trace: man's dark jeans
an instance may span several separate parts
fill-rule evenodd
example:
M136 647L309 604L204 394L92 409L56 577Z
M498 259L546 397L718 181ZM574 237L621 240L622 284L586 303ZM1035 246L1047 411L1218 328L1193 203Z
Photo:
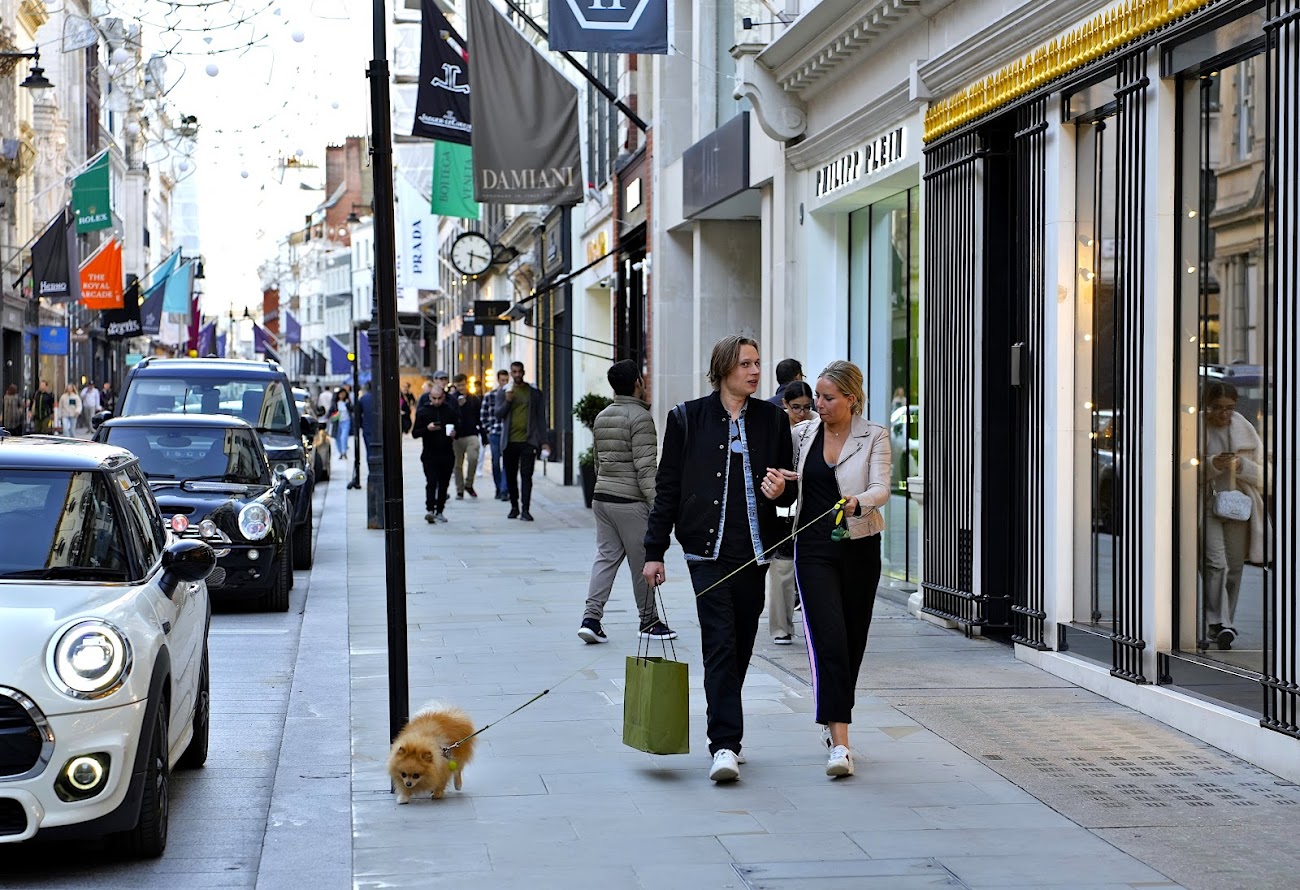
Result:
M522 511L529 512L532 490L532 479L536 454L536 450L526 442L510 442L505 449L504 461L509 497L513 508L518 508L522 497Z
M689 561L689 565L700 627L707 709L707 728L710 755L724 747L740 754L744 727L741 691L753 650L760 617L764 607L766 566L747 566L702 596L698 594L735 570L737 566L731 563Z

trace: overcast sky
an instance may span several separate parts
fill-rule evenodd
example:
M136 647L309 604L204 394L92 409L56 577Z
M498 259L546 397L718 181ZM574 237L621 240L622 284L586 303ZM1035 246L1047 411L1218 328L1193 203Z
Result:
M205 263L205 314L261 307L257 265L275 255L277 242L303 223L304 215L327 198L323 190L325 145L368 132L369 95L365 69L372 53L370 4L353 0L313 0L266 4L266 0L237 0L220 6L221 17L206 18L207 12L183 9L169 20L179 27L201 30L162 32L145 15L146 41L153 46L180 43L168 60L168 78L177 78L169 96L178 112L197 115L200 128L193 162L200 200L200 236ZM202 32L202 28L242 18L245 24ZM300 159L313 167L285 168L285 159ZM210 63L218 67L215 77L205 71ZM230 50L207 55L211 49Z

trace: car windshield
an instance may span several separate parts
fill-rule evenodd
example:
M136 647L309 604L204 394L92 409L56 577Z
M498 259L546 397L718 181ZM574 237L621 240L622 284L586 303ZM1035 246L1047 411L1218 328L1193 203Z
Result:
M268 484L269 470L260 450L256 434L247 428L144 426L124 425L109 427L106 438L107 443L130 450L139 458L140 466L151 481L170 480L181 481L198 479L253 484Z
M270 378L225 379L143 376L134 380L130 385L120 413L125 416L129 415L194 413L223 414L239 417L258 429L294 434L294 412L288 391L281 381Z
M62 579L96 581L127 581L130 571L129 560L122 538L121 518L109 493L108 483L103 473L59 471L0 469L0 542L0 579Z

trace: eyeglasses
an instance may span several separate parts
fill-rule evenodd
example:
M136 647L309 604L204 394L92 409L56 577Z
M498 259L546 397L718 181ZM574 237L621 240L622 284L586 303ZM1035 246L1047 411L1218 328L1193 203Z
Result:
M792 403L788 403L787 407L790 411L801 414L805 414L812 411L812 407L811 403L806 404Z
M1234 413L1235 409L1235 404L1231 404L1227 405L1210 405L1205 408L1205 413L1222 415Z

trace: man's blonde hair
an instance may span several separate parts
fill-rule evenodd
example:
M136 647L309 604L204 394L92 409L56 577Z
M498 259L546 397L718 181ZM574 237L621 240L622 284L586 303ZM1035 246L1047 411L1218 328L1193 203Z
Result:
M726 377L740 362L740 354L742 347L748 345L759 351L758 343L753 339L737 335L731 335L717 342L713 348L707 376L714 390L719 390L722 382Z

